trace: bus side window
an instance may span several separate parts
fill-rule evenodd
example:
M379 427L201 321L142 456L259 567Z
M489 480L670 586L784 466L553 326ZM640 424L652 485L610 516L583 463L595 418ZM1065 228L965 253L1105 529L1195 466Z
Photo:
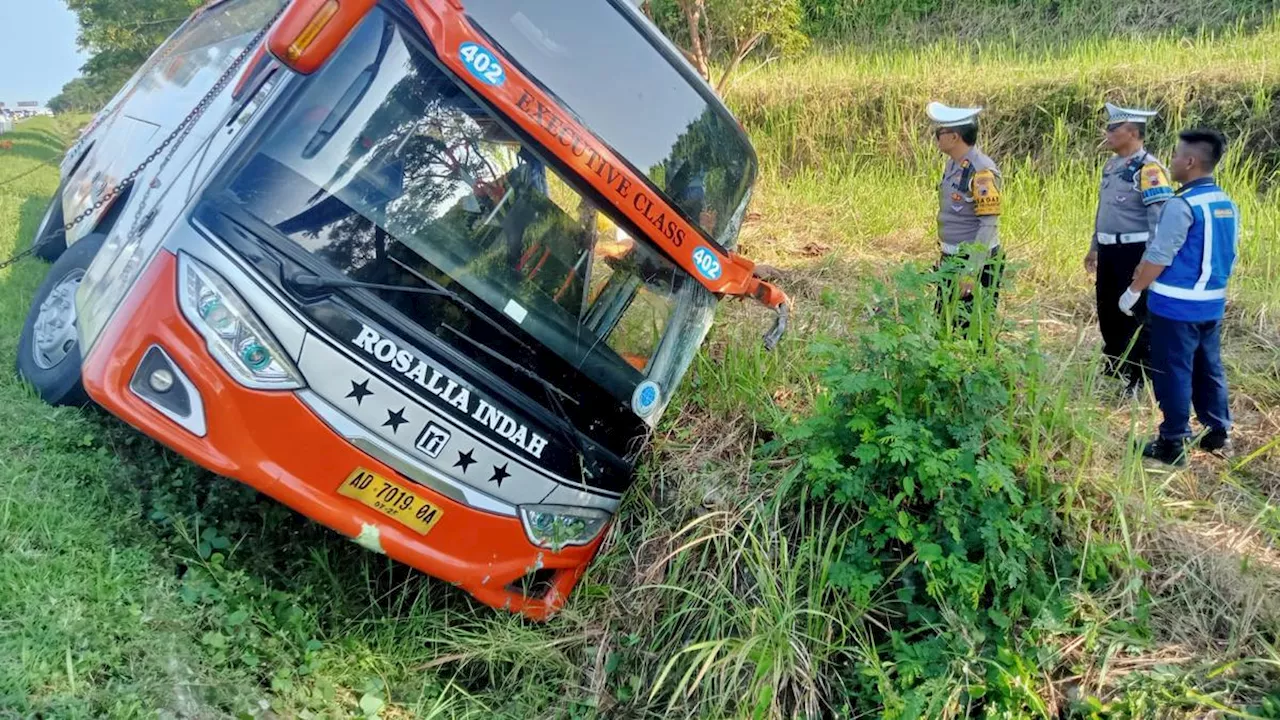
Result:
M153 55L149 65L139 79L138 88L143 91L169 89L202 94L208 89L205 83L192 83L198 77L215 78L227 68L257 31L263 28L284 3L284 0L229 0L194 16Z

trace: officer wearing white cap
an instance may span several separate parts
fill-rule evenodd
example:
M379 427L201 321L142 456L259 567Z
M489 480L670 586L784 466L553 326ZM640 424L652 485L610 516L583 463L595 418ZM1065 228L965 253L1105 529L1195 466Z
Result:
M1108 372L1126 379L1128 393L1133 393L1143 382L1143 368L1149 356L1149 340L1143 326L1145 318L1145 301L1139 302L1132 316L1119 312L1118 301L1128 288L1149 241L1153 237L1164 203L1174 196L1164 164L1143 148L1146 125L1157 113L1153 111L1120 107L1108 101L1105 106L1107 114L1106 143L1115 154L1104 166L1094 232L1084 267L1096 276L1096 298L1099 326L1103 339Z
M971 308L975 277L983 288L998 288L1002 263L999 234L999 219L1002 209L1002 176L995 163L977 147L978 117L983 108L958 108L931 101L925 111L932 122L937 146L948 158L939 188L939 208L938 222L943 266L958 265L960 274L959 297ZM967 263L959 264L964 245L972 248ZM948 284L942 288L944 299L955 289Z

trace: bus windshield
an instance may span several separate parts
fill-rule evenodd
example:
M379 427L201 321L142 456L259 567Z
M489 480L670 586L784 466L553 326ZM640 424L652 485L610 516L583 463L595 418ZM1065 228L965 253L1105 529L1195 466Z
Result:
M357 281L401 285L439 281L477 301L477 306L528 335L626 404L646 379L666 389L678 383L710 325L715 299L683 270L649 244L629 237L530 148L508 133L498 119L444 73L412 35L382 10L374 9L327 65L307 80L226 185L230 199L345 275ZM439 330L450 314L438 298L423 298L431 303L405 309L405 314L456 347L459 339Z
M710 101L677 69L620 9L607 0L556 0L552 2L529 2L525 0L464 0L465 12L532 76L584 122L585 126L645 175L688 220L726 248L734 247L756 175L756 159L748 140L728 111L718 102Z

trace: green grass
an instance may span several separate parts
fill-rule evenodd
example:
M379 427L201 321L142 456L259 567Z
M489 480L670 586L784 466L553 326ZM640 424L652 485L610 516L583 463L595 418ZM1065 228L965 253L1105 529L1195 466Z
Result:
M281 717L790 717L805 709L877 717L875 707L851 707L842 678L853 668L887 684L895 672L882 653L883 607L860 607L828 586L830 567L858 518L797 497L797 459L775 437L808 413L822 390L808 344L821 336L855 342L872 307L860 290L911 260L931 261L936 160L920 118L927 98L993 101L989 131L1009 182L1003 234L1018 271L1007 308L1012 323L1003 339L1020 347L1035 333L1048 354L1046 370L1013 411L1032 462L1060 492L1064 538L1108 567L1112 578L1060 577L1070 608L1008 664L1009 680L1050 710L1093 695L1096 717L1203 717L1216 708L1256 706L1280 680L1277 657L1280 515L1271 499L1280 476L1275 439L1280 432L1279 233L1273 162L1238 145L1223 175L1247 219L1227 352L1241 426L1242 457L1233 466L1200 458L1190 471L1169 474L1142 467L1130 445L1157 417L1151 399L1120 406L1099 379L1087 280L1079 265L1087 244L1099 164L1093 113L1107 87L1126 87L1124 97L1167 99L1176 123L1205 114L1231 118L1251 134L1269 128L1275 70L1268 57L1280 30L1268 26L1234 36L1150 40L1138 50L1114 40L1036 51L1017 45L837 53L766 66L743 78L734 97L764 159L761 191L742 243L747 254L780 267L783 284L798 301L792 336L771 354L757 340L770 321L751 305L726 305L598 559L562 615L541 626L488 610L455 589L392 564L227 480L211 477L99 412L48 409L9 373L0 373L0 711L49 717L262 716L264 706ZM0 255L27 242L58 179L49 167L0 189ZM17 335L44 266L28 260L0 274L0 364L11 367ZM0 182L55 158L71 126L40 120L19 126L12 151L0 151ZM1200 92L1207 66L1227 80L1221 92ZM1249 112L1227 114L1228 97L1249 99ZM1152 143L1167 151L1167 132Z
M788 255L807 242L836 247L853 257L878 261L926 257L937 251L933 232L938 168L921 167L917 170L876 158L848 158L847 164L834 161L817 168L767 170L764 179L766 190L759 206L766 216L760 234L744 238L745 250L770 262L785 263ZM1006 210L1001 220L1001 238L1013 261L1021 266L1022 301L1050 293L1061 306L1084 300L1082 292L1091 281L1080 264L1089 247L1102 157L1095 161L1062 163L1050 174L1028 159L1004 161ZM1237 307L1274 328L1280 303L1280 188L1272 187L1260 192L1256 169L1245 166L1237 154L1228 159L1218 175L1225 188L1237 199L1247 226L1232 290ZM761 237L787 239L773 248L760 241Z
M934 256L935 183L942 161L932 146L922 108L931 99L986 106L983 143L1005 170L1007 200L1001 236L1018 273L1006 309L1026 333L1037 327L1050 354L1052 382L1041 393L1052 400L1021 422L1064 422L1070 442L1040 450L1058 458L1053 478L1067 496L1063 519L1079 547L1112 557L1114 585L1100 594L1078 577L1075 613L1046 644L1057 652L1039 670L1068 681L1026 680L1049 708L1064 706L1066 695L1097 693L1100 717L1199 717L1212 709L1241 708L1273 688L1278 614L1266 598L1280 586L1279 566L1265 560L1277 539L1271 495L1277 473L1277 359L1280 346L1280 250L1275 182L1278 166L1274 138L1275 67L1265 52L1276 40L1274 25L1253 32L1225 37L1090 40L1028 49L1016 43L968 44L941 42L914 47L851 48L749 70L730 99L752 130L764 164L759 219L743 240L744 252L783 268L783 282L800 297L799 335L857 333L859 307L848 278L883 278L909 259L928 263ZM1147 145L1168 158L1173 129L1195 122L1219 123L1235 140L1219 178L1240 203L1246 224L1233 292L1227 351L1246 459L1233 469L1212 464L1174 475L1145 469L1133 456L1133 440L1149 432L1157 415L1152 400L1119 409L1096 377L1096 331L1092 329L1090 280L1079 264L1087 249L1102 161L1098 110L1104 99L1161 107L1165 115ZM803 365L759 363L732 347L725 354L745 358L722 374L770 368L762 386L786 389L786 404L803 409L814 391ZM757 417L778 428L776 396ZM1261 674L1235 674L1247 666Z
M1183 36L1152 34L1136 36L1099 36L1072 38L1061 43L1021 44L1007 38L978 43L937 40L923 44L905 43L886 35L870 47L855 45L829 47L797 59L756 68L746 67L735 85L738 93L763 92L805 93L813 96L827 95L827 89L844 90L869 79L914 88L924 85L948 87L978 95L1048 80L1056 82L1088 82L1124 78L1124 86L1115 89L1140 92L1147 87L1183 83L1206 77L1257 81L1274 76L1277 68L1271 49L1280 37L1280 27L1274 20L1250 31L1227 34L1204 32Z
M795 60L746 69L729 100L752 132L763 166L764 237L798 237L869 259L919 257L932 247L935 184L941 166L923 109L930 100L985 106L980 144L1003 167L1008 201L1001 232L1016 261L1026 263L1027 296L1075 297L1087 279L1079 268L1091 231L1099 174L1108 153L1102 149L1102 104L1108 100L1160 109L1147 141L1148 148L1168 160L1179 129L1202 123L1218 126L1234 141L1218 177L1238 201L1248 224L1234 286L1240 307L1273 327L1280 296L1280 204L1280 145L1280 68L1270 52L1280 40L1280 22L1273 21L1246 33L1096 38L1028 47L1010 40L975 43L939 41L913 46L888 39L873 45L820 50ZM779 261L799 243L780 243L781 250L749 245L752 252Z
M103 443L101 421L80 412L48 408L8 372L0 376L0 468L4 490L0 494L0 636L0 705L20 714L45 713L51 716L135 715L170 702L192 667L192 637L184 628L187 618L171 573L156 572L165 546L147 533L127 467ZM57 183L56 168L47 168L0 188L0 231L6 239L6 252L20 236L30 238ZM37 264L25 263L4 272L0 287L5 365L11 368L17 333L42 270ZM0 152L0 182L60 157L62 144L51 139L49 123L33 121L12 134L14 150Z
M1263 0L1200 0L1194 3L1170 0L1160 4L1117 2L1106 0L975 0L962 6L933 0L800 0L806 15L806 31L819 39L863 45L881 43L887 37L915 42L954 37L970 42L1011 39L1026 45L1060 45L1105 35L1138 39L1157 31L1191 34L1202 31L1225 31L1247 29L1267 21L1274 12L1274 4Z

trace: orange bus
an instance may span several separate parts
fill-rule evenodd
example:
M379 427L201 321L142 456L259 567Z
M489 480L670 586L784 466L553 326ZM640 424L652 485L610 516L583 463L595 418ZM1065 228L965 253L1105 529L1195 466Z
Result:
M487 604L541 619L561 606L597 551L634 473L635 463L712 324L718 298L749 295L778 313L765 342L774 344L785 327L788 298L734 251L757 174L756 156L741 126L646 17L625 0L220 0L201 8L168 39L88 127L62 163L63 183L33 241L52 266L34 301L20 340L18 370L51 404L96 404L200 465L253 487L372 549L461 587Z

